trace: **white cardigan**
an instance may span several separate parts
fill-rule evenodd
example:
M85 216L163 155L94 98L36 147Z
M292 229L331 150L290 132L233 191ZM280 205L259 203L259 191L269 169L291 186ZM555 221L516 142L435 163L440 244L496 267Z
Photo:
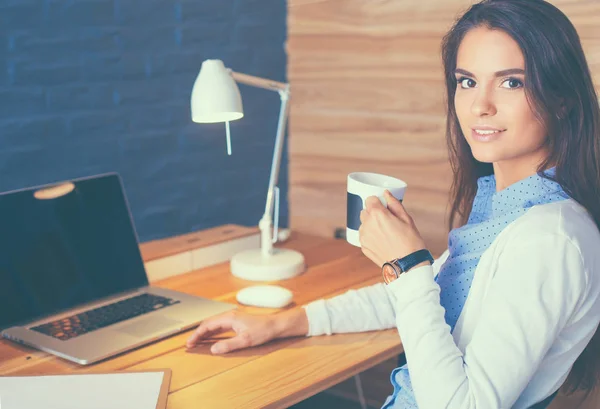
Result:
M463 409L526 408L544 399L560 387L565 380L572 365L592 336L600 320L600 233L586 210L572 199L535 206L504 229L482 256L475 272L470 292L453 334L444 319L444 310L439 301L439 287L433 279L448 256L448 250L431 266L420 267L402 275L388 286L382 283L350 291L327 300L319 300L304 306L309 320L309 336L337 333L370 331L397 327L404 347L416 400L420 409Z

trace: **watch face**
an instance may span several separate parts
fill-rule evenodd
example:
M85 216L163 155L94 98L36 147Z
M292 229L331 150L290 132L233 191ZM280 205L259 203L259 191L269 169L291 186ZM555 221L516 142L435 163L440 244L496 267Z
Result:
M396 279L397 277L396 271L392 265L388 263L385 263L382 268L382 272L384 281L387 285L388 284Z

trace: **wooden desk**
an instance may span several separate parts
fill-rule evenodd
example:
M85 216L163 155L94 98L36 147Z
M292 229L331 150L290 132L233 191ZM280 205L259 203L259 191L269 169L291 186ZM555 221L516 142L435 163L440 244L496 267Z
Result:
M190 330L91 366L82 367L43 352L20 346L5 340L0 340L0 375L27 375L171 368L173 372L168 403L169 409L206 408L285 408L400 353L402 349L396 329L384 331L305 338L301 337L278 340L265 345L231 353L223 356L212 356L209 351L211 342L186 351L185 344ZM351 289L380 282L380 270L357 249L343 241L300 234L291 237L282 247L297 249L305 255L308 268L302 276L276 283L293 291L295 303L288 308L296 307L320 298L328 298ZM228 262L155 282L154 285L233 303L237 290L256 283L239 279L230 275ZM273 313L277 310L239 306L240 310L261 314Z

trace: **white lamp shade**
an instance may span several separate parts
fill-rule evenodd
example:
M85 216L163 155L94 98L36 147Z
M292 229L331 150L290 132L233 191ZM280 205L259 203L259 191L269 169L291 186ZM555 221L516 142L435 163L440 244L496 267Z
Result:
M243 117L243 110L241 96L236 83L221 60L205 60L202 65L193 87L191 98L191 112L193 121L199 123L213 123L230 121L239 119Z

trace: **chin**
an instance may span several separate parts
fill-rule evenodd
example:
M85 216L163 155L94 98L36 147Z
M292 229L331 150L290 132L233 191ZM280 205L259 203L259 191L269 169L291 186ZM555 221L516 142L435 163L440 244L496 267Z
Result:
M493 149L476 149L470 148L474 158L478 161L484 163L492 163L500 161L502 158L498 156L497 150L495 153Z

